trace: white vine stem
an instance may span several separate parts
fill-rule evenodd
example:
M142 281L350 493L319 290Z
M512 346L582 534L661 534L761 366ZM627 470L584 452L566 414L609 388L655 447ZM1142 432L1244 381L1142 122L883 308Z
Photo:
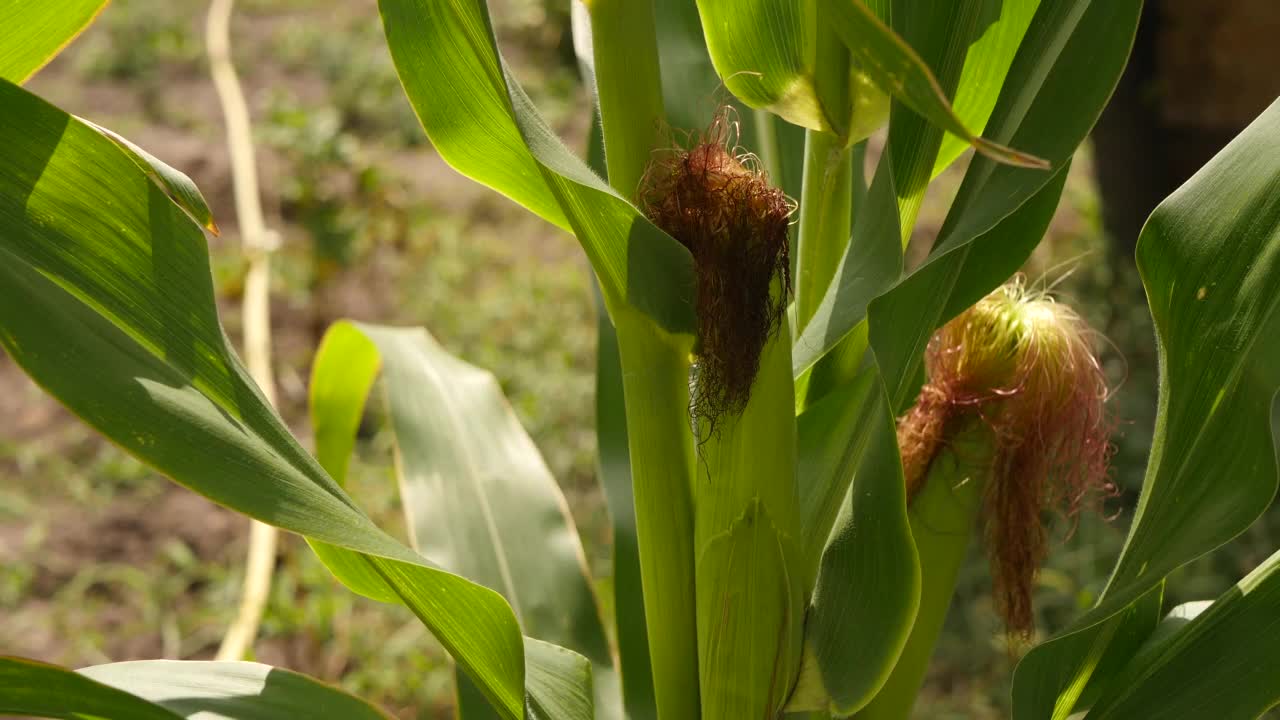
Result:
M271 403L276 404L275 387L271 370L271 338L269 289L270 255L274 242L265 225L259 191L248 107L231 58L229 25L234 0L211 0L206 27L206 40L211 74L223 112L230 156L234 197L243 250L248 264L243 294L242 315L244 355L251 376ZM277 549L278 531L273 527L252 519L244 583L238 612L223 638L216 659L222 661L243 660L251 649L268 599Z

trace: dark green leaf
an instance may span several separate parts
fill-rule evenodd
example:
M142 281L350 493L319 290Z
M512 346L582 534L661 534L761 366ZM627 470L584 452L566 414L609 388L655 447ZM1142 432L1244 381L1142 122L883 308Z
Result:
M806 625L806 662L814 662L819 669L831 713L844 717L864 707L887 680L909 636L919 604L921 574L908 520L905 488L894 422L883 384L873 376L871 396L863 403L867 445L852 489L846 496L823 556Z
M204 720L286 720L303 717L319 720L387 720L388 716L372 706L344 692L294 672L250 662L214 662L158 660L125 662L89 667L77 672L29 660L0 657L0 713L18 713L49 717L102 718L106 720L175 720L183 717Z
M1157 332L1162 369L1157 420L1141 501L1126 544L1101 601L1060 636L1037 648L1022 661L1015 674L1015 710L1019 718L1065 717L1081 684L1091 674L1090 660L1106 646L1116 623L1105 622L1180 566L1225 543L1249 526L1270 503L1276 492L1277 472L1273 434L1277 428L1274 399L1280 382L1280 296L1274 291L1280 280L1280 104L1276 103L1154 212L1139 238L1138 260Z
M107 720L179 720L182 716L128 693L92 680L65 668L21 658L0 656L0 715L18 714L42 717L63 718L81 716L100 718Z
M1253 720L1280 702L1280 587L1280 553L1276 554L1207 608L1200 605L1175 611L1173 618L1162 623L1170 632L1137 655L1123 673L1111 677L1107 690L1089 711L1089 720L1117 720L1138 717L1148 720Z

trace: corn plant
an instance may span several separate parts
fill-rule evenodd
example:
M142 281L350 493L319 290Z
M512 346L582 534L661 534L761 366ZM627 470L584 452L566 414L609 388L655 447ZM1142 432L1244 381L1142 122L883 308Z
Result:
M338 323L317 352L310 390L316 457L303 451L244 371L219 327L202 230L217 231L199 192L185 176L116 135L47 104L20 84L93 18L102 0L0 3L0 342L18 365L92 427L177 482L239 512L303 536L339 581L358 594L410 607L456 661L460 717L584 719L908 718L970 535L982 528L993 563L993 592L1013 638L1027 637L1027 589L1043 552L1042 510L1078 507L1105 485L1106 392L1080 321L1065 308L1008 281L1045 234L1074 155L1103 108L1127 58L1141 7L1139 0L800 0L592 0L576 9L575 40L599 121L585 161L555 137L502 59L482 0L379 0L386 40L408 96L437 152L459 172L496 190L579 239L599 286L598 462L614 530L614 617L602 616L563 497L490 375L447 354L424 330ZM1022 657L1012 683L1014 718L1255 718L1280 700L1280 553L1213 602L1164 608L1163 578L1248 528L1275 496L1280 346L1280 104L1275 104L1151 215L1136 251L1161 351L1159 412L1140 504L1105 591L1093 609ZM0 711L59 717L382 717L374 707L288 671L245 662L128 662L71 670L22 659L0 658ZM385 390L409 545L377 528L342 487L361 412L374 386ZM972 146L975 151L928 257L908 267L903 252L930 181ZM870 136L884 136L869 182L864 176Z

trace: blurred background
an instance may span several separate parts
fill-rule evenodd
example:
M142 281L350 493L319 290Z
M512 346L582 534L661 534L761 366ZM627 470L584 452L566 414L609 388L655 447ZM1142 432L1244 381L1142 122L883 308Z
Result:
M341 317L427 326L453 353L493 371L567 494L603 595L609 596L608 525L594 470L594 314L588 268L575 240L448 168L431 149L404 98L383 41L374 0L240 0L233 25L233 51L251 105L268 224L284 238L274 266L273 321L281 411L301 438L309 437L304 410L310 357L328 323ZM1280 4L1273 0L1149 1L1131 67L1087 149L1077 158L1050 233L1025 270L1032 281L1050 284L1100 331L1119 421L1113 477L1122 492L1100 514L1056 531L1053 556L1039 578L1039 632L1049 635L1094 601L1120 548L1140 487L1155 408L1156 344L1132 257L1137 234L1149 210L1280 94L1274 38L1280 34ZM248 522L159 477L97 436L44 395L4 355L0 358L0 651L73 666L150 657L209 659L236 609ZM209 241L228 334L239 338L238 306L243 272L221 116L208 74L203 41L204 3L163 0L115 0L91 28L28 86L53 103L121 133L191 176L203 190L224 233ZM403 718L450 718L452 679L446 655L406 609L376 604L341 589L298 538L285 537L256 657L337 683ZM1013 662L991 607L984 555L976 543L916 714L922 718L1004 718ZM591 102L577 78L569 34L568 0L495 0L490 3L504 54L545 116L572 147L584 147ZM1245 535L1169 578L1166 605L1215 597L1275 550L1280 540L1280 513L1274 509ZM374 431L360 443L349 487L370 513L393 532L401 531L386 437ZM963 170L955 167L931 191L916 232L925 239L937 231Z

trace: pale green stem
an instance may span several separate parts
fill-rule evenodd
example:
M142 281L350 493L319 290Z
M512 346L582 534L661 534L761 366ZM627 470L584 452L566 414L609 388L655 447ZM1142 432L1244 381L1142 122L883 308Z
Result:
M755 125L757 129L756 136L759 156L765 171L773 183L780 185L782 180L781 150L778 146L777 133L775 129L775 123L780 121L770 111L763 109L756 109L752 111Z
M659 146L665 120L653 6L652 0L587 0L591 21L594 62L606 157L610 184L625 197L633 198L650 159L652 150Z
M797 332L802 331L813 315L833 278L838 262L849 242L851 225L852 177L852 158L847 137L851 111L849 51L831 27L822 21L826 10L820 2L817 9L818 15L814 85L826 120L830 127L830 132L808 130L806 135L797 255L796 308Z
M850 238L853 166L851 151L833 134L810 130L806 134L802 192L800 207L796 292L797 330L801 330L811 320L830 284Z
M814 83L830 132L810 130L806 133L799 229L796 292L797 332L801 331L812 317L833 277L837 264L849 241L852 191L852 160L847 141L851 108L849 52L836 33L821 21L825 9L819 4Z
M698 720L699 710L692 501L693 441L689 416L689 368L693 337L668 335L620 299L606 298L618 335L636 515L636 528L656 706L659 720ZM664 118L653 6L649 0L590 0L593 54L609 182L623 196L634 198L653 150L659 145Z
M954 594L958 573L963 565L983 502L983 492L989 478L994 442L992 430L977 418L949 437L930 465L923 485L911 502L909 512L911 529L919 557L922 581L920 606L910 636L887 682L867 707L857 714L857 720L908 720L922 684Z
M660 720L698 720L699 702L693 535L693 507L691 483L694 463L693 441L688 412L690 402L688 382L692 338L666 335L638 312L625 308L614 311L621 361L642 584L656 707Z

